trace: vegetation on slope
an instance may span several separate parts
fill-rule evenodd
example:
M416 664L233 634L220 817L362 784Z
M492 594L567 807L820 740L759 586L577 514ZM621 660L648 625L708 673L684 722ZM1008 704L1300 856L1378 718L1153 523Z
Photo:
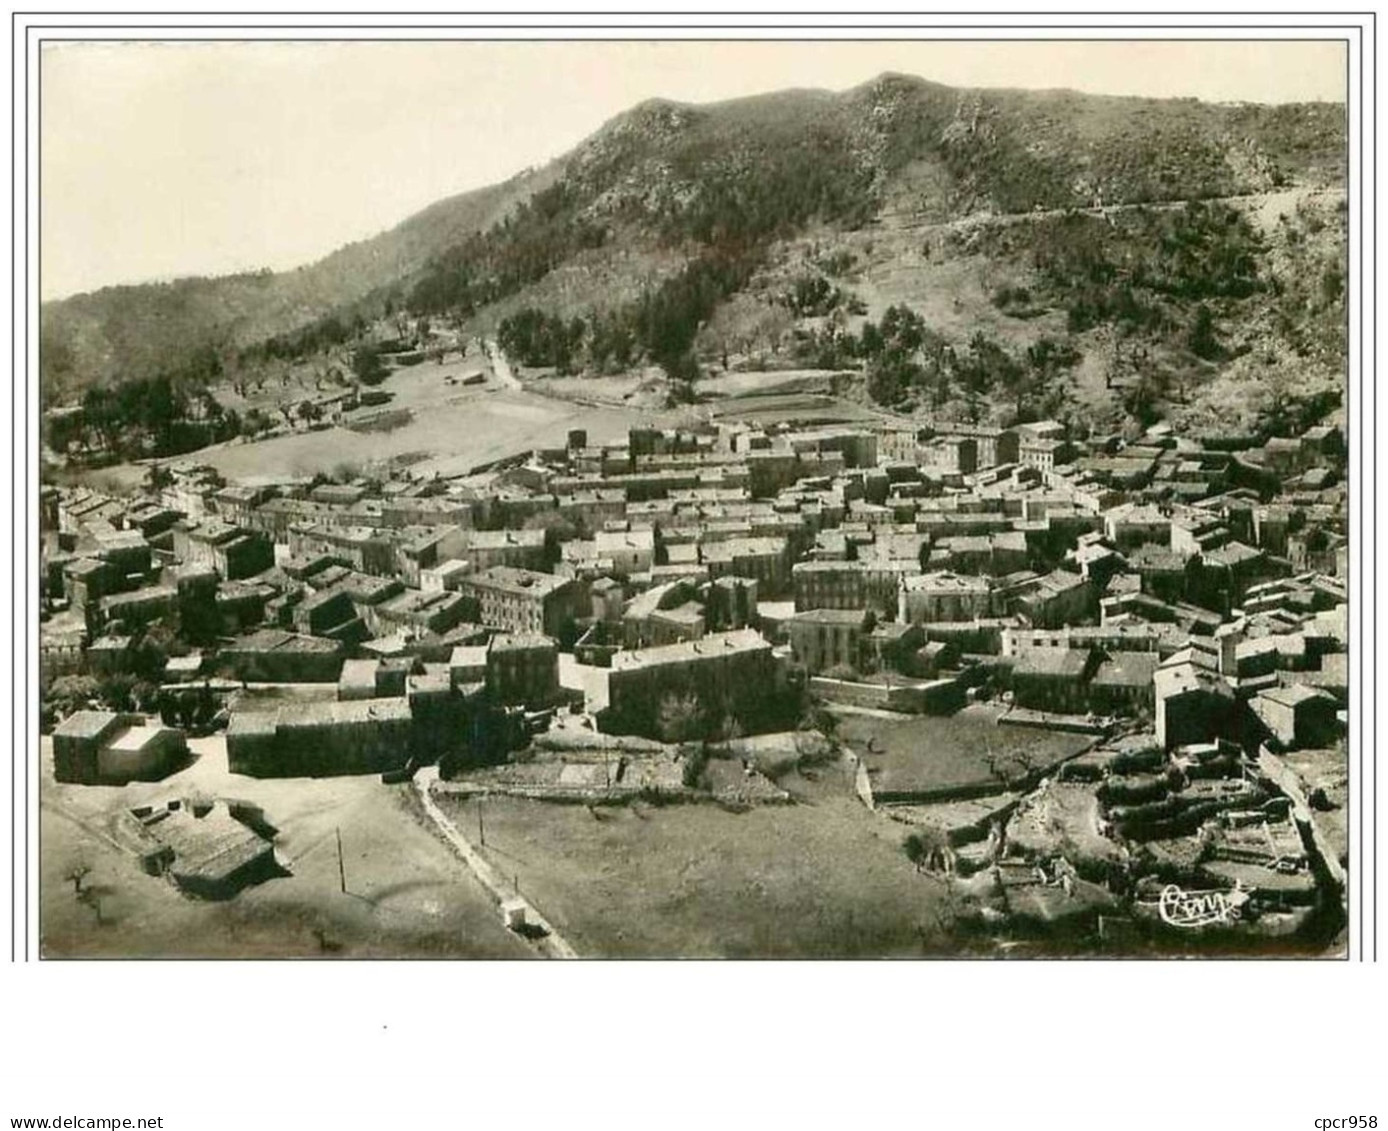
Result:
M1237 207L1213 202L1168 209L1168 202L1226 197L1343 177L1345 116L1341 106L1256 107L1093 97L1066 92L963 91L891 74L842 95L798 90L699 108L652 101L622 115L549 169L434 207L374 241L349 248L306 270L105 291L44 307L42 359L45 391L51 401L93 384L163 376L197 383L215 358L225 369L299 358L359 345L374 318L399 312L494 328L522 364L597 374L653 362L681 381L697 374L700 351L726 363L730 339L710 340L729 300L751 307L763 329L733 344L806 362L862 365L877 399L890 404L1002 398L1020 412L1055 382L1055 358L1090 353L1101 335L1116 334L1134 348L1116 349L1108 389L1142 383L1130 370L1156 353L1143 397L1155 404L1168 395L1173 367L1204 377L1240 356L1225 329L1230 321L1278 305L1277 340L1326 341L1317 326L1335 303L1311 309L1264 261L1283 255L1282 240L1265 241ZM980 222L935 242L935 263L985 261L1007 277L993 289L993 312L1005 321L1034 323L1027 335L948 332L932 323L919 345L874 351L861 322L874 304L842 281L845 261L779 271L783 249L811 232L822 233L828 260L849 254L835 242L901 222L947 224L967 216ZM561 311L538 299L555 277L595 261L606 264L584 302ZM633 249L656 249L669 268L640 277ZM1044 337L1056 343L1039 369L1026 353ZM1314 282L1322 297L1335 288L1327 267Z

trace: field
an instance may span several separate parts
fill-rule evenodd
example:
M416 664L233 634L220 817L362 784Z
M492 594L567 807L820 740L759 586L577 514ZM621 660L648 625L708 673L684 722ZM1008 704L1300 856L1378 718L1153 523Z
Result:
M662 413L620 406L584 405L538 395L498 377L475 356L438 365L429 362L396 371L380 387L393 395L387 405L357 409L344 415L341 425L275 436L251 442L239 440L206 448L168 462L175 466L211 465L231 482L254 483L364 469L375 462L396 461L408 464L416 474L455 477L502 458L538 447L565 447L570 429L585 429L591 443L610 443L625 438L628 428L639 423L663 423ZM94 485L112 487L137 485L145 473L138 465L122 465L85 474L84 478ZM456 379L479 367L487 370L486 384L465 387Z
M256 780L227 773L223 738L193 740L198 757L190 767L162 782L116 787L73 786L53 782L50 741L44 739L40 815L40 933L42 954L49 958L376 958L526 958L531 952L502 927L496 906L460 860L414 811L417 802L408 786L385 786L374 776L315 779ZM111 815L121 807L199 793L259 804L279 831L276 853L292 874L248 888L226 902L198 901L181 895L168 881L143 874L134 858L114 847L106 832ZM91 907L78 902L64 872L79 857L93 867L84 885L100 895L100 922ZM347 893L340 891L336 837L341 832Z
M847 763L824 768L815 780L797 777L779 782L796 796L796 804L734 813L709 804L596 809L493 796L481 804L486 856L546 915L582 955L609 957L720 957L747 958L918 957L926 950L943 949L942 932L947 898L939 881L916 872L902 850L902 827L869 811L853 796ZM479 803L440 799L476 845Z
M1007 780L1024 776L1088 748L1093 740L1089 736L996 724L997 708L976 704L947 717L917 716L904 718L883 713L842 712L837 736L862 757L872 774L875 790L943 795L956 791L1005 788Z

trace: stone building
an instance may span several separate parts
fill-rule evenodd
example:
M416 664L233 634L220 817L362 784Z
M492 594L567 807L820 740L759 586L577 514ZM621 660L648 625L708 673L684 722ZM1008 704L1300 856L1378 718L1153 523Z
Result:
M869 654L869 638L874 622L871 613L861 610L816 609L798 613L785 623L794 656L812 676L841 665L861 671Z
M1154 673L1155 725L1158 740L1166 749L1221 737L1231 737L1234 732L1235 698L1229 685L1217 672L1190 661L1181 661L1179 655Z
M271 712L234 712L226 736L230 772L259 777L333 776L343 774L378 773L405 766L414 750L414 722L409 701L404 697L300 703Z
M946 571L936 571L903 578L899 595L898 619L905 623L967 621L994 616L999 603L990 580L984 577L964 576Z
M748 731L756 731L762 721L774 715L780 705L780 676L771 645L754 630L745 630L708 636L698 641L621 653L614 657L608 681L609 704L599 717L600 729L608 733L662 737L662 712L671 704L693 707L688 733L709 733L731 719Z
M488 698L494 705L539 708L552 705L559 693L557 648L554 641L547 636L532 634L501 635L492 639L486 654L485 679Z
M86 784L121 784L136 780L158 780L174 770L187 757L187 743L182 731L147 721L144 716L102 711L82 710L69 717L53 731L54 774L58 781Z
M509 566L497 565L467 576L459 581L458 594L476 603L479 622L511 633L530 634L540 633L559 638L578 612L576 583L570 579Z

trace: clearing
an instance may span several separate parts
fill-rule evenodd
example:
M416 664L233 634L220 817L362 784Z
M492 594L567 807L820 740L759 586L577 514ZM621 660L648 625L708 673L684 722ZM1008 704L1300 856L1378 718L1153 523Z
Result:
M468 801L441 796L438 803L467 834L492 864L545 913L584 957L657 957L804 958L916 956L940 948L948 902L942 883L917 872L902 851L902 827L865 809L851 791L852 768L844 762L817 771L814 778L795 776L777 783L791 790L798 802L733 813L713 804L597 808L497 797Z
M114 787L69 785L53 781L51 740L43 739L40 829L40 939L44 957L249 958L326 957L445 958L524 958L531 951L503 927L496 905L446 843L427 828L408 785L385 786L375 775L318 779L254 779L227 772L224 738L192 739L195 762L161 782ZM259 805L277 830L276 853L293 874L258 884L223 902L200 901L181 895L169 881L144 874L133 857L115 847L108 837L109 819L123 807L198 794L242 800ZM92 908L78 902L64 873L79 856L93 867L84 885L100 894L101 922ZM347 893L340 891L336 837L340 829Z

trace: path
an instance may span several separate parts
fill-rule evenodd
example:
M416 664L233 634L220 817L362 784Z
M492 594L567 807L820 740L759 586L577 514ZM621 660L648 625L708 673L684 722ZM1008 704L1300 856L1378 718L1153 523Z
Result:
M506 356L494 339L486 339L484 348L490 360L493 372L497 379L505 388L518 392L523 391L521 383L513 374Z
M519 898L492 865L474 848L457 827L437 806L430 792L430 786L439 779L437 767L429 766L421 768L414 778L414 784L425 811L482 884L499 903ZM544 957L570 959L579 957L577 952L540 913L529 901L522 898L526 911L526 921L543 932L539 937L526 939Z
M1299 200L1310 196L1335 200L1344 198L1344 190L1330 186L1296 186L1267 192L1210 197L1044 209L1010 213L978 212L945 220L911 223L916 213L908 212L883 213L879 218L890 230L915 233L951 230L965 230L976 227L1001 226L1079 215L1106 219L1129 212L1166 212L1179 210L1193 204L1224 204L1257 212L1259 221L1266 226L1281 211L1292 212Z

